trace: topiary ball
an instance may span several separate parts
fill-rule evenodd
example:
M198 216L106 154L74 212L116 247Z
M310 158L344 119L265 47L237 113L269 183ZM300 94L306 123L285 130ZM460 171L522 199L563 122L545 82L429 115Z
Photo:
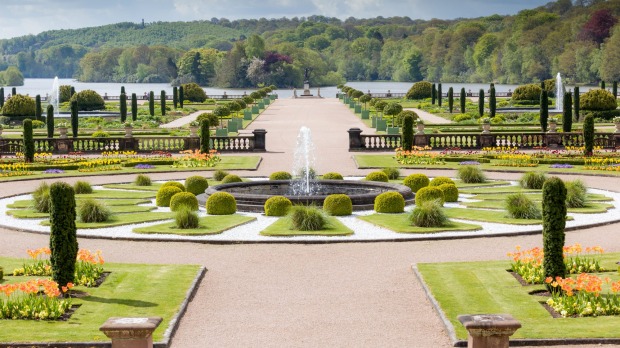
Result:
M403 184L408 187L415 193L420 189L429 185L430 181L428 177L426 175L422 174L411 174L404 179Z
M218 181L220 181L229 174L228 172L221 170L216 170L213 174L213 180Z
M284 171L276 171L278 172L274 172L269 176L269 180L291 180L292 178L292 174L288 172Z
M595 111L602 111L615 110L617 107L616 97L611 93L603 89L592 89L580 97L580 105L582 110Z
M207 213L211 215L231 215L236 213L236 201L233 195L229 193L225 192L216 192L208 197L206 204Z
M283 196L273 196L266 200L264 206L265 216L285 216L289 210L292 206L292 202L287 198Z
M322 177L323 180L342 180L344 179L342 175L340 173L334 172L327 172L329 173L325 173Z
M388 179L393 180L395 180L399 178L400 174L400 172L398 168L392 167L387 167L382 169L382 170L388 177Z
M166 187L170 187L170 186L179 188L182 192L186 191L186 189L184 185L178 182L174 181L170 181L163 184L160 188Z
M439 176L434 178L430 181L429 186L439 186L443 184L447 183L451 184L456 185L454 181L451 179L447 177L441 176Z
M323 203L323 209L328 215L337 216L344 216L351 215L353 210L352 207L352 203L351 199L348 195L344 194L331 194L326 197Z
M207 179L201 176L189 176L185 181L185 185L187 192L189 192L195 195L203 194L208 187L208 183Z
M183 206L185 206L191 210L194 211L198 210L199 206L198 201L196 197L193 193L189 192L180 192L172 196L170 200L170 205L171 211L177 211Z
M388 175L383 172L378 171L376 172L372 172L368 174L365 178L365 180L369 181L384 182L388 182L389 180Z
M156 197L156 206L161 207L169 207L170 205L170 201L172 197L173 196L178 193L183 192L181 189L175 186L170 185L165 187L162 186L158 191Z
M223 178L221 182L222 184L231 183L242 182L242 180L238 175L232 174L228 174Z
M446 202L457 202L459 193L458 188L453 184L446 183L446 184L439 185L438 188L442 191L445 203Z
M411 88L407 91L406 98L409 99L423 99L431 97L432 89L432 83L425 81L421 81L413 84Z
M415 201L416 205L421 205L425 202L434 200L438 200L442 206L445 200L443 195L443 191L437 187L432 186L428 186L420 189L416 194Z
M403 197L400 193L391 191L380 194L375 198L374 205L374 210L379 213L403 213L405 205L405 201Z

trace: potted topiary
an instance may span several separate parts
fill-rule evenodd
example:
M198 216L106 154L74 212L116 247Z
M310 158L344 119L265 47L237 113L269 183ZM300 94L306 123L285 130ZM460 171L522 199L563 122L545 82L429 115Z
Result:
M482 120L482 126L483 132L481 133L490 133L491 121L489 117L484 117Z
M190 137L198 137L198 136L197 132L199 127L199 123L197 121L193 121L189 123Z
M67 138L67 130L68 128L67 123L63 122L62 122L57 125L57 128L59 132L59 138Z
M618 117L614 117L613 122L616 128L615 133L620 133L620 117L616 116ZM1 129L0 127L0 131L1 133Z
M556 133L557 131L557 118L553 117L552 117L548 119L549 128L548 133Z
M125 122L124 125L125 133L125 137L132 137L133 126L132 125L130 122Z

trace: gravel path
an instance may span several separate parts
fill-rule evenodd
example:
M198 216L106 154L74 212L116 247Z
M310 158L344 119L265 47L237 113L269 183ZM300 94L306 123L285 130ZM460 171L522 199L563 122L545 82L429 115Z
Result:
M200 110L185 116L177 119L169 123L160 125L160 128L178 128L190 123L191 122L195 121L198 116L205 113L210 112L206 110Z
M410 110L415 112L425 123L426 124L448 124L452 123L451 121L441 117L435 115L420 109L414 108L406 108L403 110Z

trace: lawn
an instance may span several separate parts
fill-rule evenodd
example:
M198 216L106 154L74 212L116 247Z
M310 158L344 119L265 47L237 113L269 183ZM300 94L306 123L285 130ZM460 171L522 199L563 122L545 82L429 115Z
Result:
M421 234L426 233L432 233L448 231L471 231L482 230L481 226L470 224L453 221L450 221L447 225L440 227L423 227L413 226L408 219L409 214L404 213L400 214L374 214L366 216L360 216L359 219L391 230L400 233L417 233Z
M259 233L262 235L267 236L304 236L308 235L319 236L343 236L352 235L354 232L343 224L335 217L327 217L328 225L325 229L317 231L307 231L291 230L288 217L284 217L279 219Z
M199 228L193 229L182 229L176 228L175 222L170 222L146 227L134 228L132 232L144 234L172 234L179 235L194 236L218 234L230 229L256 220L256 218L234 214L235 215L209 216L200 218Z
M76 227L79 229L91 229L109 227L113 227L146 222L158 221L170 219L174 218L174 213L170 212L146 212L142 213L122 214L111 214L109 221L94 223L87 223L76 221ZM48 226L50 225L49 220L41 222L41 225Z

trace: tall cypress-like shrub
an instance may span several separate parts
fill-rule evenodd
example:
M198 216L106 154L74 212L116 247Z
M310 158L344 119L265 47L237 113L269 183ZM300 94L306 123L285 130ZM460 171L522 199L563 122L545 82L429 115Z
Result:
M35 98L35 119L37 120L41 120L42 116L42 112L41 97L38 93Z
M50 251L51 249L50 261L52 269L52 279L57 282L59 286L66 286L67 283L74 281L75 267L78 249L78 245L76 233L76 212L75 193L72 186L63 182L55 182L50 187Z
M173 88L173 103L174 109L177 109L178 105L178 88L179 87L175 86Z
M606 86L605 82L603 79L601 82L601 89L605 90Z
M438 106L442 107L442 84L440 83L439 82L438 87L437 94Z
M454 100L453 91L453 87L450 87L448 91L448 100L449 112L451 113L453 112Z
M183 86L179 86L179 105L182 109L184 106L184 90Z
M479 92L478 107L479 115L481 118L484 114L484 98L485 100L484 90L482 89L481 88Z
M136 121L137 120L138 106L137 101L137 97L136 93L132 93L131 100L131 105L132 121Z
M413 142L414 136L414 119L412 115L406 115L403 119L403 127L402 144L403 150L408 151L412 149L414 141Z
M210 149L210 138L209 121L208 119L204 119L200 121L200 152L204 154L208 154Z
M431 95L431 101L432 105L434 105L436 101L437 95L437 89L435 84L432 84Z
M17 93L16 87L12 87L12 96L16 95Z
M77 100L72 100L70 106L71 104L71 122L72 134L74 138L78 138L78 129L79 125L78 116L78 104Z
M612 85L612 93L617 99L618 93L618 82L616 81L614 81Z
M75 89L74 86L71 86L70 89L70 97L69 95L70 99L75 93Z
M461 113L465 113L466 111L466 95L465 88L461 88L460 97L460 105Z
M0 108L2 108L4 106L5 100L4 88L2 87L0 87Z
M47 106L46 124L47 128L47 137L49 138L53 138L54 132L54 108L51 104Z
M571 132L572 128L573 117L572 112L572 93L568 92L564 94L563 101L563 118L562 122L563 132Z
M555 176L546 180L543 186L542 218L543 222L543 249L544 253L543 266L545 277L560 277L564 278L566 274L566 270L563 258L563 250L565 239L565 222L567 209L565 203L567 191L563 181ZM550 291L555 289L548 285Z
M540 95L540 125L543 132L547 132L548 118L548 94L546 90L542 90L541 94Z
M155 92L151 91L149 93L149 112L151 116L153 116L155 115L154 104L154 93Z
M124 123L126 121L127 115L127 98L125 93L122 93L120 96L120 117L121 123Z
M593 154L594 140L594 116L590 114L584 118L583 125L583 134L585 147L584 152L584 156L590 156Z
M123 86L121 86L120 94L123 95L121 94L126 94L125 87Z
M577 86L575 86L574 91L574 119L576 122L579 120L580 114L579 116L580 110L580 94L579 87Z
M165 116L166 112L166 94L165 90L162 90L160 93L160 101L161 115L164 116Z
M34 148L33 129L32 120L28 118L23 121L23 126L24 158L26 163L32 163L34 160L34 154L35 150Z
M490 89L489 100L490 116L491 118L495 117L496 113L496 92L494 87L493 85Z

